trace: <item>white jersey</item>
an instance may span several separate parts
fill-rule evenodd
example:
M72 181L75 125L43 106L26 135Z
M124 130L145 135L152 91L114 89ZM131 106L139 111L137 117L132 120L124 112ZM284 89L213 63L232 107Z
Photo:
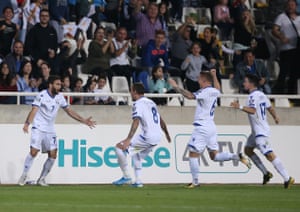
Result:
M268 125L267 116L267 109L271 107L271 105L270 101L263 92L259 91L260 90L255 90L249 94L247 105L249 107L251 107L256 109L256 113L254 114L248 114L248 116L252 130L252 134L257 137L258 136L269 136L270 132L269 123Z
M133 119L138 118L140 119L142 134L140 136L145 142L154 145L158 144L160 141L162 136L161 131L160 120L160 116L158 112L156 104L151 100L145 97L142 97L133 103L132 113L132 117Z
M214 113L217 102L217 98L220 96L220 92L218 89L211 87L208 87L201 89L194 93L195 99L197 100L197 104L194 119L194 123L192 123L196 126L202 126L210 124L214 124Z
M36 128L43 132L48 132L50 133L55 132L54 125L55 119L57 115L58 110L60 107L64 108L68 107L68 105L63 95L62 94L58 94L54 97L49 94L48 90L42 90L36 97L33 103L32 102L32 106L36 106L39 107L39 108L33 120L33 128Z

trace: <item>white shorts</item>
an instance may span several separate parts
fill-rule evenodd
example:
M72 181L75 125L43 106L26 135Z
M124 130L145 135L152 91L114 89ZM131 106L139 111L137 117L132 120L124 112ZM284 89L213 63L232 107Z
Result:
M258 148L261 153L265 155L273 151L270 144L269 139L269 138L265 136L261 136L255 137L255 135L251 134L248 138L247 140L246 147Z
M134 154L139 154L140 158L143 159L151 152L156 145L150 144L146 142L145 142L144 138L140 135L136 135L132 140L132 141L130 145L127 150L128 154L131 156L136 155Z
M55 133L51 133L43 132L35 128L32 128L31 135L31 141L30 146L41 151L44 153L57 149L57 144L56 135Z
M203 153L206 148L207 148L209 152L212 151L218 151L219 149L219 147L217 141L216 127L213 125L209 125L211 126L197 126L195 127L188 144L188 148L190 152L192 152L199 153L199 154Z

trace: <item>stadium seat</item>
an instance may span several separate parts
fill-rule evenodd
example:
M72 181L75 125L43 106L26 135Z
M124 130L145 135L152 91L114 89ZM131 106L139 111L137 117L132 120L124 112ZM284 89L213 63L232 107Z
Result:
M183 7L182 20L183 24L185 22L185 18L188 16L192 15L196 17L197 18L196 23L199 24L210 24L212 20L211 13L210 9L208 8L197 7L199 8L191 7Z
M290 107L291 106L289 101L288 98L275 98L275 107Z
M222 90L223 94L233 94L237 93L237 89L232 86L232 83L230 79L221 79ZM235 100L236 100L235 98L227 97L221 97L220 100L220 105L223 106L230 106L230 103L234 101Z
M180 100L177 98L172 98L172 99L168 101L167 105L170 106L181 106Z
M197 100L184 98L183 105L186 106L196 106L197 104Z
M113 76L112 79L112 88L111 88L113 93L129 93L129 88L128 83L126 77L122 76ZM121 102L127 102L127 104L129 100L127 97L127 99L123 97L117 97L115 100L118 106L120 103Z

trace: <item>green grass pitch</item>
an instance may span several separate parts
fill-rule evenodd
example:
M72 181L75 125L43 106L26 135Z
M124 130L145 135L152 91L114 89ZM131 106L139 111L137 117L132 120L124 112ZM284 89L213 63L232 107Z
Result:
M212 212L216 211L229 212L278 212L280 211L285 212L300 211L300 185L294 185L289 189L284 189L282 185L249 185L243 184L229 185L219 184L215 185L209 184L204 184L200 188L190 189L184 188L184 185L174 184L168 185L146 185L142 188L133 188L129 186L122 186L118 187L111 185L52 185L48 187L43 187L32 185L26 185L22 187L14 185L0 185L0 212L18 212L35 211L44 212L48 211L55 212L69 211L74 212L80 211L81 212L98 211L113 212L117 211L128 212L133 212L137 211L146 212L162 212L166 211L175 212L186 212L198 211Z

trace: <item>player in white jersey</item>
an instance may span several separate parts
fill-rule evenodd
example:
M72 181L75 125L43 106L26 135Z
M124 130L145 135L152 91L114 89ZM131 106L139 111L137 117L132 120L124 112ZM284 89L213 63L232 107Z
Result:
M210 71L204 71L200 72L200 76L198 78L198 82L201 89L194 93L191 93L190 91L179 88L176 82L172 79L169 80L170 84L175 90L183 95L189 99L197 99L197 105L193 123L194 127L194 130L188 144L189 152L189 161L190 169L192 176L192 182L186 188L194 188L200 185L198 181L199 165L199 158L206 148L212 161L217 161L239 160L243 163L249 168L251 166L248 160L241 155L239 155L227 152L218 152L219 148L217 141L217 136L216 127L214 121L214 116L215 108L217 103L217 99L220 94L220 85L217 78L215 69L211 69Z
M170 136L165 123L158 111L156 104L151 100L145 97L144 96L144 88L143 84L139 83L134 83L131 88L131 96L134 101L132 109L132 117L133 121L127 138L120 142L116 146L116 153L118 158L118 162L123 173L123 177L118 180L113 182L114 185L119 185L128 184L132 183L128 168L127 155L131 155L134 166L135 176L135 181L131 186L138 187L143 187L140 177L142 166L142 161L152 150L159 143L162 138L161 129L163 130L168 141L171 142ZM134 135L140 123L141 127L141 133L134 136Z
M63 95L58 92L61 90L61 82L60 77L56 76L50 76L48 82L48 89L40 92L36 97L32 104L32 108L28 115L23 127L23 131L28 134L29 127L32 122L30 151L25 160L24 167L22 175L19 180L18 184L22 186L26 183L27 174L29 170L32 165L34 159L40 150L43 153L48 153L48 157L44 164L42 171L37 183L42 186L47 186L45 178L50 171L55 161L57 154L57 144L56 135L54 127L55 118L60 107L64 109L67 114L74 119L92 128L95 126L95 123L90 116L88 119L83 118L69 107Z
M232 102L231 106L237 109L239 109L247 113L251 127L252 132L248 139L245 147L245 151L246 155L250 158L263 174L263 184L266 184L273 177L272 173L268 171L260 159L254 151L254 148L258 148L263 155L271 162L279 174L283 177L284 181L284 188L288 188L295 182L294 178L290 177L287 171L284 167L281 161L275 154L272 148L271 149L269 138L270 134L270 130L269 125L267 119L267 111L269 112L277 124L279 123L279 119L277 116L275 111L266 95L262 92L257 89L259 82L257 76L247 74L245 78L244 83L244 87L249 93L247 104L245 106L241 106L237 101Z

